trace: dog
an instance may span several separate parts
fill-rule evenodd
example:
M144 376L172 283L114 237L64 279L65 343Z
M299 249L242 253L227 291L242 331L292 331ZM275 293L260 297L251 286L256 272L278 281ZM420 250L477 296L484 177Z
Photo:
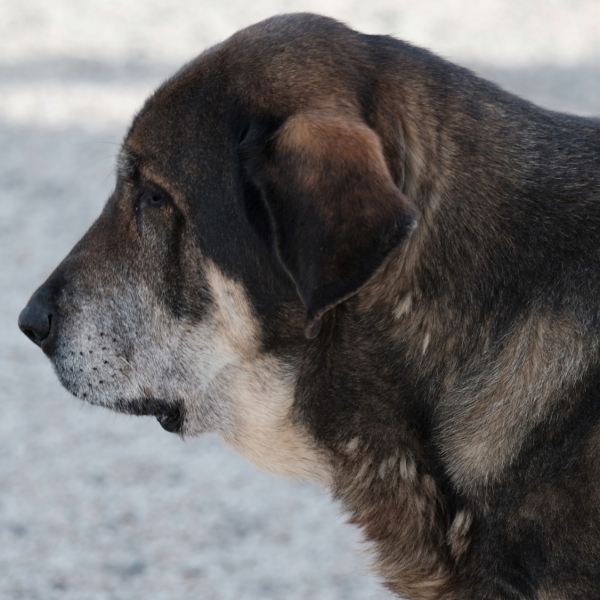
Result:
M124 413L155 416L165 430L187 437L213 430L259 469L326 485L373 546L378 572L389 589L409 600L600 599L600 122L541 109L422 49L385 36L362 35L327 17L298 14L275 17L243 30L191 61L152 95L132 123L119 154L116 187L99 218L31 299L19 317L19 326L51 360L60 381L77 398Z

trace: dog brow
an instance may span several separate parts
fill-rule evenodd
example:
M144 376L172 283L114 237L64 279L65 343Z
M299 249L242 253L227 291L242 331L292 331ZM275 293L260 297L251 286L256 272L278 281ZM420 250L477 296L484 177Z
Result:
M136 158L127 148L123 148L118 155L117 160L117 173L119 177L128 180L136 178L139 173L139 166Z

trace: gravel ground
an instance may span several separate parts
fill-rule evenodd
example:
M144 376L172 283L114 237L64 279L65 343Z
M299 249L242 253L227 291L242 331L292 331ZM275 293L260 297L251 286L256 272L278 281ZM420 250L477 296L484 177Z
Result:
M329 13L364 31L389 33L428 47L547 107L587 114L600 114L600 4L596 0L564 2L545 0L475 0L367 2L337 0L327 3L265 0L204 2L75 0L0 0L0 303L0 407L0 599L81 600L276 600L383 600L389 597L368 573L368 559L358 537L322 489L275 479L254 471L213 436L183 441L163 431L153 419L120 417L73 401L60 387L43 355L16 328L17 315L34 289L47 276L98 213L113 184L114 155L128 122L147 94L183 62L246 24L276 13L303 10Z

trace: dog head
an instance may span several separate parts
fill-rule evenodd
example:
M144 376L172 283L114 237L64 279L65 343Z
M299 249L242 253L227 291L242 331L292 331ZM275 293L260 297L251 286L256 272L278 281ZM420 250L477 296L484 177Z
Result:
M119 156L116 188L97 221L35 294L21 314L20 327L49 356L62 384L78 398L123 412L155 415L165 429L187 435L216 430L260 466L303 477L311 470L312 450L293 420L292 409L298 370L306 348L328 342L319 331L341 303L360 291L413 230L417 219L416 206L399 190L381 133L374 128L373 72L368 49L360 35L331 20L305 15L272 19L248 29L203 54L160 88L146 103L129 130ZM289 455L286 466L268 464L265 453Z

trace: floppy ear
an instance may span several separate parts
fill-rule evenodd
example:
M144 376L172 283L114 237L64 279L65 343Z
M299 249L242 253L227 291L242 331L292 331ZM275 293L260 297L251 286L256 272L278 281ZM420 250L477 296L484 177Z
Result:
M385 162L379 138L370 128L355 118L345 118L327 111L312 111L292 116L266 139L255 132L246 143L246 173L260 191L268 212L273 230L277 255L295 283L307 311L304 332L309 339L318 335L323 314L358 291L371 278L390 252L412 232L418 219L418 212L414 204L395 186Z

